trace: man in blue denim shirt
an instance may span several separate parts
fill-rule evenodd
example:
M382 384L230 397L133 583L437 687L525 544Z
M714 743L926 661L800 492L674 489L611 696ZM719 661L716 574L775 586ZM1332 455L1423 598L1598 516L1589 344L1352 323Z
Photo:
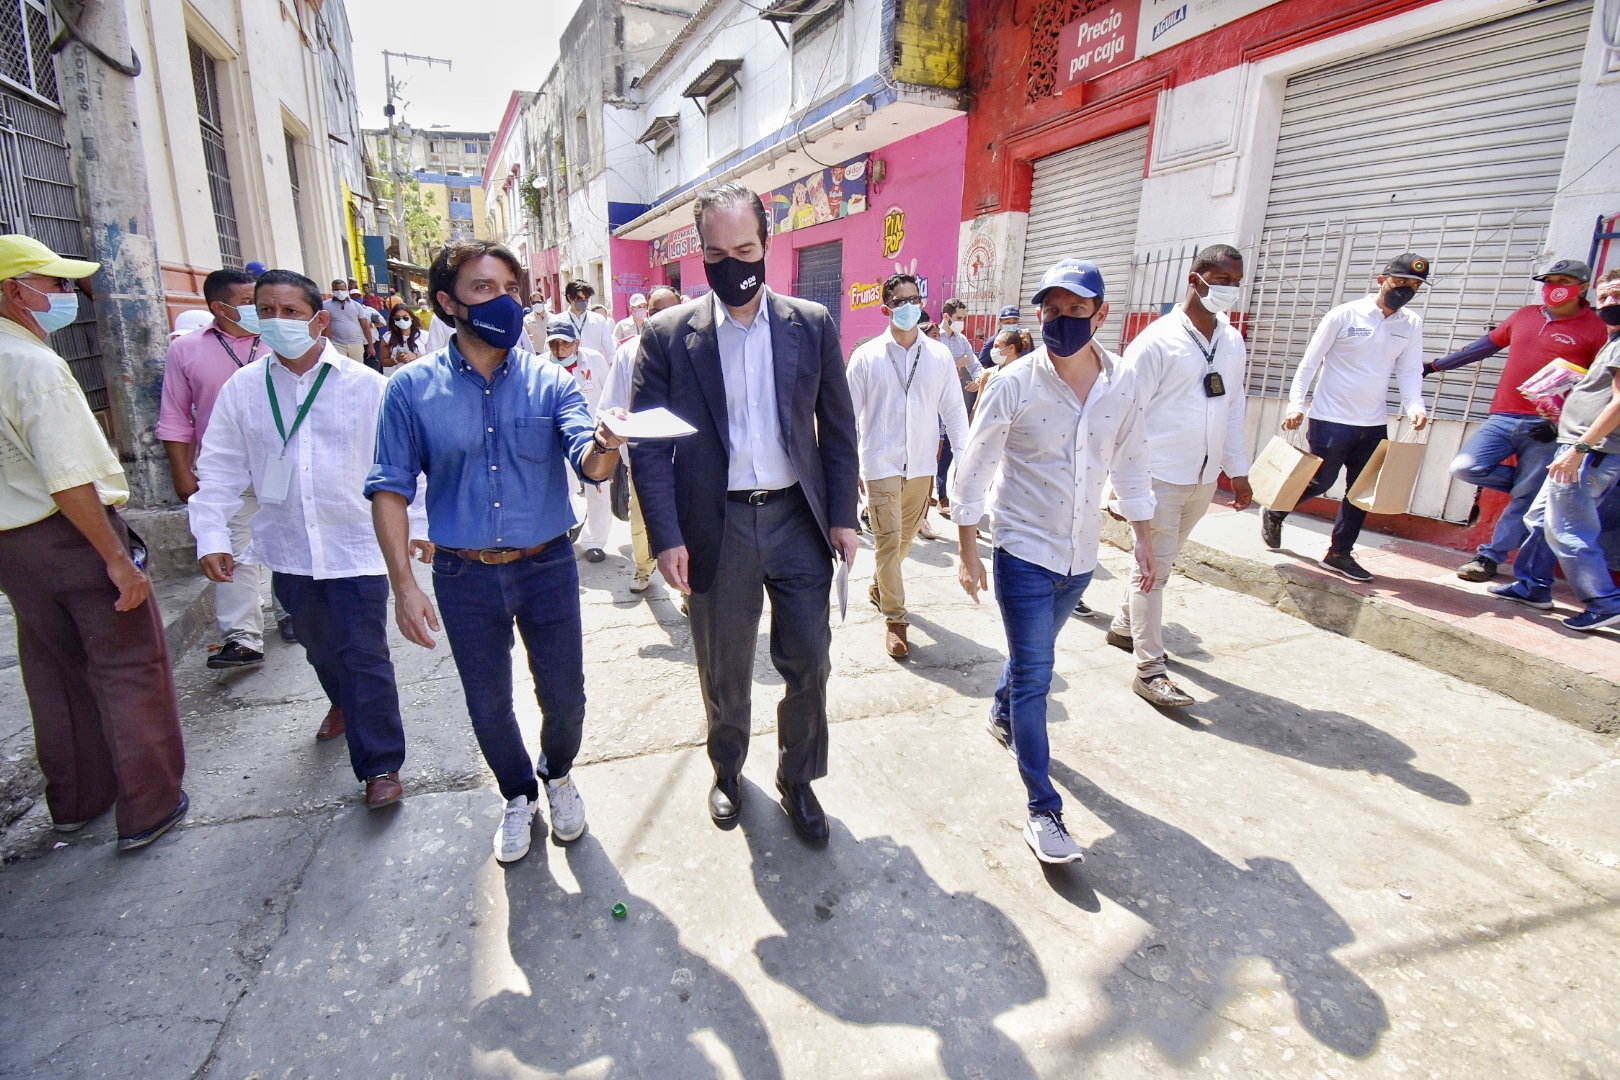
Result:
M457 328L447 347L401 370L389 384L378 429L376 462L365 486L395 595L397 621L406 638L431 649L439 622L412 572L406 506L416 495L418 475L424 473L435 592L479 744L507 804L494 845L498 861L513 862L528 852L541 779L545 780L553 833L560 842L577 839L586 828L582 802L569 774L580 745L585 706L578 572L566 534L575 523L570 500L570 465L588 482L605 480L619 459L621 440L594 422L576 382L558 365L516 346L523 334L519 263L507 248L483 241L455 241L443 249L429 271L434 312ZM513 708L511 659L514 621L525 643L543 717L538 772L524 744Z

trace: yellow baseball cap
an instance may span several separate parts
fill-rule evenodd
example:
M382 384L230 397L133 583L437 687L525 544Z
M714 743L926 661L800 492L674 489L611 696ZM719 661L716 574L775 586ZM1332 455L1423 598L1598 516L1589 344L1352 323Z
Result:
M23 234L0 235L0 281L31 273L47 277L78 279L91 276L100 269L100 263L64 258L39 241Z

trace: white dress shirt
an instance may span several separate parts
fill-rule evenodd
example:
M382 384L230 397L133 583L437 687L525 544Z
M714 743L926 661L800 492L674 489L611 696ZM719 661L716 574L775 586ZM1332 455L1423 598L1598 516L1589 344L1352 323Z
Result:
M635 360L640 347L639 335L621 343L615 352L604 381L598 405L600 410L616 408L629 409L633 381Z
M1114 354L1102 350L1102 369L1084 403L1056 372L1044 346L1000 368L981 395L965 447L958 452L951 476L952 519L962 524L981 520L988 499L995 544L1017 558L1068 577L1096 569L1100 537L1104 481L1110 481L1121 513L1131 521L1152 519L1154 506L1144 425L1133 372Z
M267 461L283 451L264 380L268 364L285 425L289 429L323 368L331 368L310 410L285 449L293 462L286 500L275 504L262 501L251 522L251 543L242 561L283 573L326 579L385 574L387 568L372 525L371 508L363 489L374 459L377 423L387 379L361 363L347 358L328 342L319 360L302 376L294 376L274 354L243 365L223 386L202 443L197 469L202 484L187 505L198 556L232 551L229 522L240 507L244 490L262 491ZM413 520L412 535L425 536L424 522Z
M577 339L581 347L593 350L605 357L613 356L617 346L613 325L608 319L598 313L589 310L583 315L578 315L570 306L565 309L568 317L575 330Z
M1391 373L1396 377L1405 414L1427 413L1422 394L1422 318L1402 309L1386 317L1371 295L1336 307L1325 316L1311 338L1290 389L1290 411L1302 411L1313 380L1321 372L1309 413L1315 419L1366 427L1386 425L1388 416L1386 400Z
M919 331L909 350L895 340L892 329L856 348L846 370L859 436L859 460L862 479L868 481L898 476L909 479L935 475L937 468L940 423L943 419L952 447L965 444L969 425L955 363L947 347Z
M724 385L730 441L728 477L728 490L775 489L788 488L799 481L787 452L778 414L769 311L769 289L762 289L761 301L751 326L745 327L734 318L718 297L714 297L714 314Z
M427 330L426 335L424 349L425 354L431 354L439 351L448 346L455 330L450 320L436 314ZM540 352L544 348L534 350Z
M577 348L573 356L568 359L573 363L555 361L571 374L589 406L593 419L598 415L598 408L607 374L607 364L604 356L594 350L582 346ZM549 349L544 355L550 359Z
M1246 349L1242 338L1223 315L1217 315L1213 339L1205 339L1180 307L1149 324L1124 351L1124 365L1134 371L1145 416L1151 475L1162 482L1180 485L1212 484L1222 470L1230 477L1247 476L1249 465L1245 424L1246 402ZM1205 394L1205 378L1212 370L1221 376L1226 393L1213 399Z

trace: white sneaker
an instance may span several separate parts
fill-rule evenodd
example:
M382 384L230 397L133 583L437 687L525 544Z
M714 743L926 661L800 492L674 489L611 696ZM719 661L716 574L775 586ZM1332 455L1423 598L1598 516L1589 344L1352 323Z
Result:
M553 836L560 842L573 841L584 833L586 825L582 798L569 775L558 779L545 781L545 786L549 805Z
M507 802L501 824L494 838L495 856L498 862L507 863L522 859L530 849L533 823L538 807L525 796L520 795Z
M1046 863L1059 864L1083 861L1083 849L1071 838L1058 812L1035 812L1030 814L1024 832L1024 838L1039 860Z
M637 572L629 589L633 593L641 593L647 590L650 586L651 581L650 574L644 574Z

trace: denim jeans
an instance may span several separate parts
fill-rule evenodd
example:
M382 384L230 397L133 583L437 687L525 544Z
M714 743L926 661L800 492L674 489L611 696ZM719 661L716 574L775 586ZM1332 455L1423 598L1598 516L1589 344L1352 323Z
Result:
M502 565L474 564L440 550L433 559L433 582L443 624L460 675L475 736L506 800L522 795L538 802L537 768L526 749L514 711L512 665L513 623L524 641L542 715L539 777L553 780L567 775L580 748L585 710L582 633L578 570L571 545L561 536L533 557Z
M1004 623L1009 656L993 699L992 716L999 723L1010 725L1019 768L1029 796L1029 811L1061 811L1062 800L1049 779L1049 744L1047 730L1047 706L1055 655L1055 642L1092 577L1091 572L1071 576L1058 574L996 548L993 557L993 586Z
M1514 550L1522 545L1529 533L1525 519L1544 482L1558 446L1554 441L1537 441L1532 433L1548 424L1538 416L1492 413L1470 438L1450 465L1453 478L1482 487L1509 493L1510 501L1498 521L1490 541L1479 547L1478 554L1499 564L1507 563ZM1507 458L1516 455L1517 466L1505 464Z
M1346 490L1353 485L1382 441L1388 437L1387 425L1367 426L1351 425L1312 418L1308 422L1308 442L1311 453L1323 459L1318 471L1299 498L1300 505L1333 487L1341 470L1345 473ZM1350 555L1368 514L1345 498L1337 514L1329 545L1330 554ZM1265 511L1267 515L1279 522L1286 517L1287 512Z
M1567 579L1587 610L1607 615L1620 610L1620 588L1615 585L1600 543L1601 524L1599 506L1620 481L1620 454L1591 454L1583 465L1577 483L1565 484L1549 479L1527 515L1526 525L1543 531L1548 546L1562 567Z
M352 770L360 780L401 769L405 756L405 741L396 682L388 641L388 578L380 574L325 580L274 572L271 586L279 603L291 615L297 636L331 703L343 711Z

